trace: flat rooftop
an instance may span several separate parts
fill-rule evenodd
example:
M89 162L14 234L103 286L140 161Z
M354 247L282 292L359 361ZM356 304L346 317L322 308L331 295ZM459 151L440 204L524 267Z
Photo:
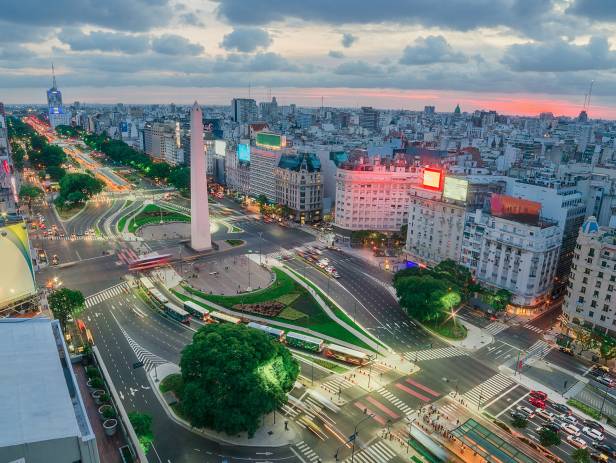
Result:
M51 320L45 318L23 319L9 319L0 319L0 430L0 447L17 445L21 444L81 435L75 412L65 377Z

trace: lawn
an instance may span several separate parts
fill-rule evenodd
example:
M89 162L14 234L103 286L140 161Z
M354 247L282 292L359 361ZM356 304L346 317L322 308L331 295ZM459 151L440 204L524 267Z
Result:
M134 233L139 227L149 224L158 223L162 220L164 222L190 222L190 217L177 211L160 207L156 205L152 204L148 205L137 215L129 222L128 229L129 233ZM123 217L118 224L119 227L124 226Z
M305 288L296 282L288 275L280 269L272 268L276 275L276 280L268 287L260 290L233 296L212 295L204 293L188 286L184 286L188 292L232 310L236 304L254 304L273 300L284 301L290 301L279 317L272 317L258 316L307 328L328 336L356 345L365 349L373 350L370 346L338 324L327 315ZM290 295L294 296L292 300Z
M225 240L228 244L235 247L235 246L239 246L245 243L243 242L245 241L238 239L229 239Z
M600 411L578 400L574 399L567 400L567 404L573 407L578 409L595 419L600 421L601 416Z
M337 363L330 361L324 359L319 357L315 357L302 353L293 350L292 353L295 356L303 358L310 362L312 362L325 368L335 373L346 373L349 369Z
M81 211L85 207L86 203L80 203L76 205L71 207L57 207L56 205L56 210L61 220L68 220Z
M439 335L446 338L454 340L462 340L466 338L467 334L467 329L461 323L456 323L453 319L449 319L444 322L428 323L429 322L422 323L422 325Z

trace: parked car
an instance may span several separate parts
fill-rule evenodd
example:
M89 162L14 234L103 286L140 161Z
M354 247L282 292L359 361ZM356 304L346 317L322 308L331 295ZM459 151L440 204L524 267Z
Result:
M585 426L585 427L582 428L582 431L588 436L592 438L596 441L602 441L604 438L604 434L596 429Z
M560 428L568 434L575 436L579 436L581 433L579 429L575 426L571 424L567 423L563 423L562 427Z
M566 439L571 445L577 448L584 449L587 447L587 443L582 439L573 435L569 435Z
M535 397L531 397L529 400L529 403L538 409L544 409L546 408L546 404L545 401Z
M530 396L533 398L535 398L539 399L543 401L547 400L548 397L546 392L540 391L536 391L534 390L530 392Z

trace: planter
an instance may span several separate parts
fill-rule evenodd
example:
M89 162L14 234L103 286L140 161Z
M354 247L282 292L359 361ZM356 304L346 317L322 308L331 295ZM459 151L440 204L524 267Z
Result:
M113 436L116 432L118 423L117 419L108 419L103 422L103 427L105 432L107 436Z
M108 404L103 404L105 405L101 405L98 409L98 412L101 419L104 421L107 419L104 415L106 410L113 409L112 405Z
M98 390L95 390L91 393L92 397L97 405L102 405L103 403L104 402L100 399L105 395L106 395L106 391L101 389L96 389Z

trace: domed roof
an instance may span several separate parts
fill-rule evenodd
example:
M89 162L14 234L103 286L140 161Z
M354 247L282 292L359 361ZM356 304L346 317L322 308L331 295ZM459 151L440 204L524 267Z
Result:
M591 216L586 219L582 226L582 232L586 234L588 234L597 233L599 230L599 226L595 217Z

